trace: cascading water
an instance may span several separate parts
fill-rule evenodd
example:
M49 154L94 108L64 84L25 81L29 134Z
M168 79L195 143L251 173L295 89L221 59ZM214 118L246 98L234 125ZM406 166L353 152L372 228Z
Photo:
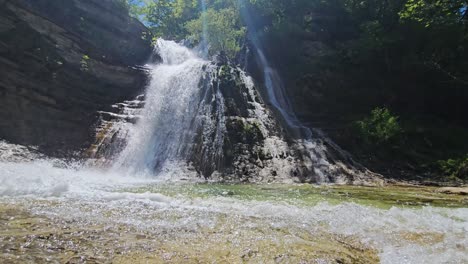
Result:
M270 102L284 120L289 131L295 132L293 139L288 141L280 124L263 102L252 78L241 69L226 62L217 63L202 59L202 54L174 42L160 39L155 50L162 59L162 63L148 66L151 78L145 93L134 100L115 105L117 113L101 113L104 117L97 131L97 141L88 152L95 159L94 164L111 166L114 171L124 171L130 174L158 175L160 179L197 178L197 176L213 179L221 178L236 181L278 181L287 182L294 181L355 183L381 184L382 179L357 172L336 159L328 160L331 155L328 145L335 151L340 149L330 140L316 131L320 138L313 140L311 130L303 126L295 116L285 94L279 76L274 69L268 66L265 68L265 82ZM269 65L260 49L262 63ZM344 153L339 157L348 162L353 159L343 159ZM108 121L110 116L115 120Z
M124 169L132 173L152 173L156 170L174 163L186 160L196 130L195 123L202 94L200 87L208 62L200 58L192 51L171 41L159 40L157 41L156 50L162 58L162 63L157 65L150 65L151 73L151 81L147 88L145 106L141 111L141 117L135 126L130 131L127 145L116 159L113 167L120 170Z
M266 89L266 94L269 102L280 115L289 131L290 136L294 137L297 146L294 148L302 149L304 162L309 169L314 172L316 182L320 183L324 183L337 180L342 174L348 174L359 177L364 174L373 175L370 177L380 177L372 173L356 162L352 158L348 153L340 148L320 130L314 130L304 125L297 117L289 100L283 83L277 71L271 65L264 53L261 43L254 31L248 31L248 36L256 50L257 61L263 70L264 85ZM254 29L255 25L249 10L243 0L238 0L243 18L249 28ZM330 160L331 152L330 148L339 155L338 160Z
M285 121L288 127L295 129L301 129L305 128L300 124L292 109L291 105L285 92L284 86L280 77L276 70L270 66L268 61L265 56L263 52L260 48L257 48L258 57L263 68L264 78L265 87L267 88L267 94L271 104L272 104L277 111L279 111L282 117Z
M271 66L263 51L261 43L255 32L249 30L248 33L249 39L256 50L257 59L263 70L264 84L266 88L268 99L274 108L278 111L288 127L297 131L294 132L305 132L306 137L311 137L311 131L301 124L294 112L285 90L284 86L280 77L276 70ZM241 14L249 29L255 29L255 23L254 23L248 7L243 0L238 0L238 2L241 7ZM295 136L301 136L300 134Z

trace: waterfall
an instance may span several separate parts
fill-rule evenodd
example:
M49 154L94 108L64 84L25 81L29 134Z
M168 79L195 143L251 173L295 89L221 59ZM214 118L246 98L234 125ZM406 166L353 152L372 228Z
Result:
M290 134L295 140L296 144L295 148L299 149L304 153L303 159L309 169L315 173L316 181L320 183L328 182L340 177L340 174L349 174L353 178L358 174L363 174L370 175L372 173L358 163L353 160L350 154L340 148L320 130L307 127L298 119L290 102L284 85L277 71L271 65L264 53L262 45L260 40L254 32L250 29L248 36L256 51L256 58L263 71L264 85L266 91L267 99L283 120ZM243 0L237 0L241 8L241 14L248 28L255 29L255 23L248 7Z
M294 131L292 132L300 135L294 135L298 137L310 138L312 134L311 130L301 124L301 123L296 116L287 94L281 78L276 70L272 67L264 53L261 43L254 31L249 30L248 35L251 42L256 50L256 56L259 63L263 70L264 83L269 101L274 108L278 111L288 127ZM255 24L249 11L243 0L238 0L240 6L242 7L241 14L249 29L254 29Z
M209 62L202 59L189 49L174 42L161 39L157 41L156 52L162 57L162 63L157 65L150 65L151 79L146 91L146 99L145 106L141 111L140 118L129 133L127 145L114 161L114 168L121 170L126 170L132 173L151 173L171 163L185 160L190 150L188 149L196 131L196 119L202 94L200 86L206 68Z
M269 101L280 114L286 125L292 137L296 138L296 148L301 149L304 154L303 158L309 169L314 172L317 182L322 183L330 182L344 174L356 175L357 174L369 174L370 172L351 158L350 154L343 150L338 146L321 131L317 129L314 130L306 126L298 119L290 102L283 83L277 71L271 66L263 52L257 39L253 42L257 49L257 56L261 66L263 67L264 83ZM332 150L338 157L332 157Z
M279 75L275 69L271 67L262 50L257 46L257 55L261 64L263 68L264 82L270 102L274 107L279 112L289 128L296 130L295 132L305 132L305 137L311 137L311 131L302 125L296 116L294 112L285 90L283 83Z
M215 62L204 59L202 54L174 42L159 39L154 50L162 58L161 63L147 66L151 78L144 94L132 100L115 105L116 113L101 112L102 121L97 130L97 142L88 150L96 164L108 166L113 170L135 175L158 175L159 179L195 178L199 176L211 179L254 181L293 181L359 183L378 178L367 175L365 169L355 166L351 158L319 130L312 130L302 125L295 115L278 73L269 64L261 49L256 52L264 69L264 82L267 100L272 105L271 109L267 107L253 79L239 67L234 66L228 62ZM276 110L279 118L284 120L283 127L271 110Z

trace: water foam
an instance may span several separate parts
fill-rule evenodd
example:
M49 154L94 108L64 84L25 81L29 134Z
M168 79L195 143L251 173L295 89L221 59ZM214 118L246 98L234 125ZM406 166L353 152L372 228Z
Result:
M177 230L192 230L195 235L199 229L218 227L221 220L226 222L222 226L233 228L241 232L246 232L251 229L282 230L289 233L290 238L301 237L297 232L315 235L324 232L338 236L353 237L378 251L382 263L466 263L468 256L466 249L468 242L468 208L455 209L427 207L417 208L404 208L394 207L387 210L346 202L336 205L332 205L325 201L313 206L307 205L295 205L294 200L289 202L267 201L256 201L226 196L218 196L194 197L184 192L174 195L146 191L132 192L144 186L158 184L153 178L138 178L120 173L108 172L87 168L68 168L61 163L43 160L33 162L23 163L0 162L0 202L11 201L22 204L35 213L50 217L78 222L84 224L88 223L109 225L118 224L126 224L131 225L145 232L180 232ZM55 203L35 202L44 198ZM111 217L106 217L107 212L111 212ZM165 188L172 188L166 183Z
M0 196L14 197L19 196L26 196L35 198L58 197L93 197L100 192L112 188L132 186L136 184L149 183L154 182L154 179L141 177L140 178L117 173L107 172L99 169L91 168L81 168L73 165L65 166L63 162L58 163L51 160L39 160L32 162L13 163L11 162L0 162Z

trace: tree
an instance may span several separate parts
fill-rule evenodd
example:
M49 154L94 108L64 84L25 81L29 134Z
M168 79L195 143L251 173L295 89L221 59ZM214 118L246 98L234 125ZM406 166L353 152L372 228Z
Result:
M143 16L144 21L152 30L157 37L163 37L171 39L183 39L187 34L185 26L186 22L196 18L200 12L199 0L132 0L137 2L138 8L137 8L139 15Z
M206 35L210 53L213 54L220 52L224 52L229 57L234 58L241 48L241 44L245 37L245 28L240 25L239 16L238 12L233 8L225 8L220 10L216 10L211 8L202 13L200 17L187 23L186 27L189 33L189 38L196 42L202 42L204 27L207 30Z
M408 0L404 8L400 13L400 17L404 20L411 20L416 21L422 23L427 27L436 26L440 26L452 24L458 24L462 19L465 12L462 8L466 8L466 1L462 0Z

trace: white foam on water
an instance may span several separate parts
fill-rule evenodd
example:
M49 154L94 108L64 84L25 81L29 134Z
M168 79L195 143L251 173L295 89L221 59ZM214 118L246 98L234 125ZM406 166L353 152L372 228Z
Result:
M43 198L48 197L75 196L82 197L86 195L92 196L100 190L104 191L109 188L126 187L144 183L150 183L156 180L144 177L139 178L127 176L121 174L105 172L103 170L90 168L69 168L63 167L63 163L58 166L51 161L45 160L39 160L32 162L15 163L9 162L0 162L0 196L6 196L11 197L20 196L41 197Z
M350 236L358 238L361 242L377 249L382 263L466 263L468 259L467 247L468 243L468 208L453 209L428 207L416 208L402 208L394 207L387 210L345 202L337 205L322 202L314 206L296 206L289 203L274 201L256 201L240 200L233 197L210 196L205 198L191 197L187 194L180 194L173 197L158 193L147 192L133 193L128 190L158 183L152 178L129 176L118 173L86 168L68 168L55 166L53 162L44 160L27 163L0 163L0 201L13 201L23 203L33 212L54 218L67 219L84 223L129 224L146 231L165 229L175 233L179 229L195 231L202 227L214 228L222 215L228 221L226 225L239 230L255 228L285 229L292 233L297 231L309 233L324 232L342 236ZM404 234L428 235L421 244L404 238ZM58 202L53 204L35 203L36 199L46 199ZM112 212L112 217L104 217L102 212ZM441 236L440 240L431 240L433 236ZM166 183L166 188L172 188Z

